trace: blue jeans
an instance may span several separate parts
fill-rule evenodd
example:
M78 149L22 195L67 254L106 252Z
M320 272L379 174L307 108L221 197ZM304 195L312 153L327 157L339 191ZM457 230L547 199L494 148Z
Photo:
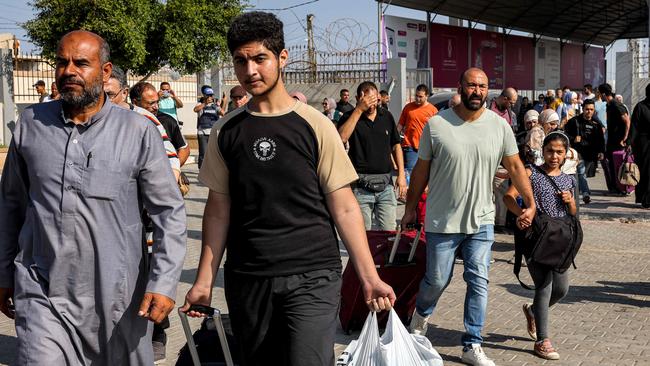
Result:
M440 297L452 278L456 251L460 249L464 262L464 270L463 277L467 285L464 307L464 324L466 331L461 340L463 346L468 346L475 343L482 344L481 332L484 324L488 297L488 275L491 257L491 247L494 241L494 225L481 225L478 232L474 234L456 234L426 233L427 247L427 253L426 272L420 286L416 301L416 311L423 316L428 316L433 313Z
M369 191L359 187L354 187L353 192L361 209L366 230L371 230L372 226L372 220L373 212L379 230L395 230L396 226L396 212L397 204L393 185L387 185L383 191L377 193Z
M581 159L577 167L578 183L580 194L590 196L591 194L586 177L586 171L585 167L584 160ZM574 198L578 199L578 197Z
M404 160L404 167L407 183L407 185L410 184L410 177L412 170L416 163L418 158L418 151L411 147L404 147L402 148Z

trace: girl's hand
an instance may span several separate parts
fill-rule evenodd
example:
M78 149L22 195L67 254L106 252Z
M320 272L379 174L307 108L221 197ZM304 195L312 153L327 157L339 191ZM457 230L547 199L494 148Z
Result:
M565 191L557 193L561 196L562 201L566 204L572 204L574 200L573 195L571 191Z

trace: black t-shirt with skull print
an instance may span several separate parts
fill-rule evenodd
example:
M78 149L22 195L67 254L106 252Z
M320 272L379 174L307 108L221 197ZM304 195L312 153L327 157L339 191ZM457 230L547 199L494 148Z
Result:
M284 276L322 269L341 269L341 264L337 238L332 219L326 205L326 195L353 182L357 177L352 165L347 157L338 133L330 120L308 105L297 102L293 109L277 115L259 114L242 108L223 118L213 128L204 164L199 175L199 180L215 192L229 195L231 200L230 223L228 236L226 269L241 274L264 276Z

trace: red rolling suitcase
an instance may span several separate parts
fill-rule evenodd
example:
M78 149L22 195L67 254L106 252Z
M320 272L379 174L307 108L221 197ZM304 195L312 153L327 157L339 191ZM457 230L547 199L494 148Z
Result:
M368 243L379 275L382 280L392 286L396 295L396 299L394 308L403 323L407 325L414 310L416 296L419 289L419 285L424 275L426 266L426 245L425 240L421 238L422 226L416 223L414 231L401 232L399 227L394 231L367 231ZM369 311L361 289L360 283L354 268L350 263L345 269L342 279L341 302L339 317L344 332L349 333L354 330L361 330ZM388 312L381 312L378 319L382 328L386 324Z

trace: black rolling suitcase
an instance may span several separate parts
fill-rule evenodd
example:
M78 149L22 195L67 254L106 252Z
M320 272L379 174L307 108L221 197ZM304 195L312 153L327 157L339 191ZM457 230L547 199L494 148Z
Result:
M186 339L188 343L180 350L176 366L237 366L239 358L230 326L229 318L227 314L222 314L219 310L207 306L193 305L189 309L210 315L202 321L200 329L193 334L189 324L187 315L179 310L179 315Z

